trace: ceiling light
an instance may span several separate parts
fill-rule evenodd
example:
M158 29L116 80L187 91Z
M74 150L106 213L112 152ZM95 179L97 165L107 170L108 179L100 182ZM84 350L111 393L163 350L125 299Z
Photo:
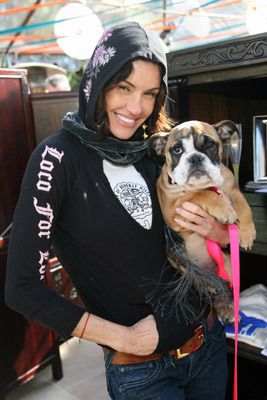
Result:
M78 3L70 3L60 9L56 16L55 20L66 20L62 22L54 24L54 31L56 36L58 37L57 42L59 46L65 54L75 59L81 60L85 60L89 59L97 43L103 32L103 28L100 19L87 7Z
M246 15L246 24L249 34L255 34L263 32L266 32L267 26L267 7L266 0L255 0L257 1L253 1L248 5Z

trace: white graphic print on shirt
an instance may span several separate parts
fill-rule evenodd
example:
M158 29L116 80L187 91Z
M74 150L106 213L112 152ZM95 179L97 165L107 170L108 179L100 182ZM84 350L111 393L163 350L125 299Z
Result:
M103 164L104 172L110 183L112 189L117 198L127 211L140 225L146 229L150 229L152 224L152 214L151 197L145 181L139 172L135 168L134 166L116 166L105 160L103 160Z
M42 159L40 163L40 170L38 173L38 181L36 185L38 191L49 192L52 187L51 183L53 179L51 173L54 169L54 165L53 161L58 160L59 163L61 163L64 152L60 152L55 148L47 146L42 154ZM35 197L33 197L33 204L36 211L40 216L40 219L38 225L39 230L38 235L40 238L44 237L50 239L51 231L50 231L54 217L53 209L51 207L50 203L46 202L45 204L38 204L39 200ZM40 280L44 279L45 269L49 255L49 253L46 249L44 250L39 250L40 260L39 258L40 269L39 267L40 276ZM48 160L50 156L53 160Z

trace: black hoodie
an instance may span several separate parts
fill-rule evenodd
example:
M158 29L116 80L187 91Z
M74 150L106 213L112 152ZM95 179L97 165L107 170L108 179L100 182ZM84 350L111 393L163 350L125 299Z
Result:
M151 230L141 227L127 212L115 196L103 171L103 155L88 145L88 137L94 138L94 109L97 95L107 81L129 60L138 56L161 63L166 72L165 57L156 38L137 23L127 23L107 31L100 40L81 82L79 116L66 116L65 128L38 145L30 158L23 180L19 199L14 216L9 248L6 287L6 302L11 308L53 329L65 338L69 336L84 312L84 308L77 306L61 296L45 284L45 269L51 244L60 261L70 276L79 293L87 310L106 319L129 326L151 313L155 314L160 338L157 352L179 347L192 335L197 323L185 324L179 306L172 310L163 310L159 305L164 289L157 290L159 281L168 281L174 279L175 271L167 265L165 252L164 226L156 193L157 166L146 155L136 162L135 166L145 179L151 195L153 214ZM166 84L166 73L163 78Z

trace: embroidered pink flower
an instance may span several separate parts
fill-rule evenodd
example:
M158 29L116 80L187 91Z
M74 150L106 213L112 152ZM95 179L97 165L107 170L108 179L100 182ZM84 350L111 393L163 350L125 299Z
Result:
M99 64L102 66L108 63L113 56L115 55L116 51L117 50L113 47L109 47L105 49L105 50L102 54L99 60Z
M116 51L117 50L113 47L108 47L107 49L104 45L100 45L96 50L94 55L92 65L93 63L93 68L96 68L99 64L99 66L103 66L109 62L111 58L115 55Z
M113 29L109 28L111 29L109 29L105 32L104 33L100 39L99 41L99 45L102 44L108 40L112 35Z
M97 47L94 54L92 64L93 64L93 68L94 68L99 64L100 64L99 60L100 60L102 56L106 49L104 45L101 45Z
M101 71L102 67L106 65L116 53L116 48L112 46L106 47L105 43L112 35L113 30L109 29L109 30L105 32L100 40L88 65L86 71L86 75L88 79L85 84L83 91L84 91L87 103L90 97L92 86L92 80L97 78L98 75Z
M92 82L90 78L88 81L87 79L85 86L83 90L85 94L86 101L88 102L90 97L92 85Z

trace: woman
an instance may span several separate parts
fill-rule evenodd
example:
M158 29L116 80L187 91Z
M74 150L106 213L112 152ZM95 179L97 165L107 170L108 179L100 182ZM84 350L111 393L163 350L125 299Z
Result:
M164 110L167 87L166 60L157 37L136 23L125 23L105 32L95 49L80 85L78 113L70 113L63 119L63 129L40 144L33 153L27 167L14 217L9 253L6 287L6 301L11 308L53 329L63 337L76 336L102 345L105 354L108 390L112 399L203 399L223 399L226 385L226 361L224 329L219 321L204 314L207 318L186 323L180 305L171 310L159 307L165 284L175 279L175 271L167 265L165 251L164 226L155 190L158 168L154 160L148 157L146 137L157 131L171 128ZM70 276L84 303L84 308L71 303L45 285L43 279L51 245L60 261ZM195 205L187 203L184 210L180 210L180 216L188 217L188 222L177 219L177 223L189 226L222 243L228 240L226 230ZM200 328L202 333L197 339L201 341L188 356L178 359L179 351L184 357L186 349ZM190 301L197 314L199 299L191 293ZM204 334L206 343L201 343Z

